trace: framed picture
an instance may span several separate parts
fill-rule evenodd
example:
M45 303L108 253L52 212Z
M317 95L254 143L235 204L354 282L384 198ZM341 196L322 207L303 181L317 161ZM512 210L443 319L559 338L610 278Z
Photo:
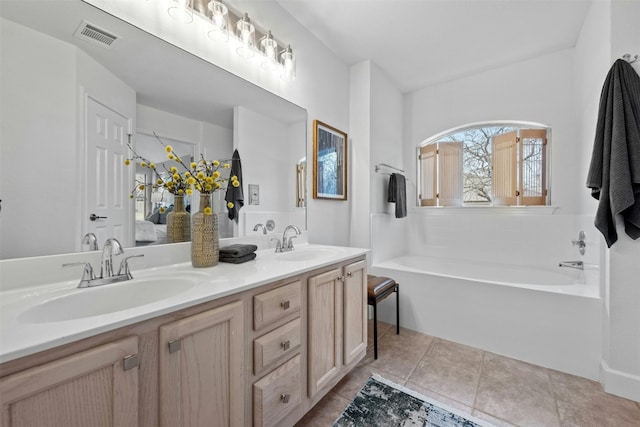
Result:
M347 134L335 128L317 120L313 121L313 195L314 199L322 199L347 200Z

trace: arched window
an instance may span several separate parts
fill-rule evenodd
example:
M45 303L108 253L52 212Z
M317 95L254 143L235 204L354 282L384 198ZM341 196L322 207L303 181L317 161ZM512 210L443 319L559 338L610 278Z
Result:
M419 180L419 202L421 206L456 206L467 205L510 206L549 205L547 183L547 150L550 128L540 124L524 122L491 122L465 125L438 134L426 140L418 146Z

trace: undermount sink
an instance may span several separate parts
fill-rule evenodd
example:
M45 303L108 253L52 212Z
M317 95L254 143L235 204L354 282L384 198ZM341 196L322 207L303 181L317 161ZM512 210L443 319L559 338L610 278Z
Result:
M160 301L183 293L195 287L203 279L198 276L171 275L173 276L138 278L118 283L80 289L76 289L69 293L53 298L31 307L19 315L19 320L28 323L39 323L71 320L112 313Z
M327 258L338 254L340 250L333 248L303 248L299 249L297 248L290 252L285 252L276 254L277 259L289 261L304 261L317 260Z

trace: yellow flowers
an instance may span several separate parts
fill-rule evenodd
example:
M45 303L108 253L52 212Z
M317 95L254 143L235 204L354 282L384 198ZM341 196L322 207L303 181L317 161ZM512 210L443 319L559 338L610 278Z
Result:
M129 159L125 159L124 163L127 167L128 166L131 164L131 160Z
M173 151L173 149L171 145L166 145L165 147L165 151L168 153L172 153Z
M237 176L235 175L234 175L230 178L231 182L231 185L236 188L240 186L240 183Z
M205 207L203 211L204 214L207 215L211 215L212 213L212 208L210 207Z
M233 209L235 206L233 202L228 202L227 204L227 208L229 209Z

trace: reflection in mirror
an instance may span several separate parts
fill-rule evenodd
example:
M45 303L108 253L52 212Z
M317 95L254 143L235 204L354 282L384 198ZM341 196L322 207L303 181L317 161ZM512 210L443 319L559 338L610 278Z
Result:
M0 165L0 198L4 201L0 219L0 259L78 252L84 235L92 231L98 238L99 248L108 237L117 237L125 247L136 245L135 223L146 219L159 204L172 202L161 194L135 193L133 200L129 199L137 175L146 171L124 165L124 159L132 157L126 147L129 139L136 150L154 149L151 137L154 132L174 145L183 144L190 156L211 159L230 158L233 149L239 149L243 165L245 195L249 184L260 184L260 205L243 206L238 222L228 221L220 227L222 237L253 234L254 225L272 220L276 223L275 234L290 223L306 229L306 211L299 203L297 162L306 155L306 110L165 42L79 0L3 1L0 10L0 85L2 117ZM117 40L108 47L74 35L81 26L88 24L117 36ZM220 199L220 218L225 217L224 204ZM90 221L90 214L106 218ZM158 144L158 155L164 154ZM144 244L160 244L161 240Z

